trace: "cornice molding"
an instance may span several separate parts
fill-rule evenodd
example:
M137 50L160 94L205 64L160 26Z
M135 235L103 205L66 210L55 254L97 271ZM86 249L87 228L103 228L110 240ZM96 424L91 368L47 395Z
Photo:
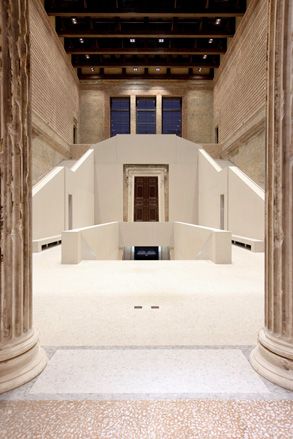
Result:
M70 146L67 141L49 126L35 111L32 111L32 138L39 137L47 143L53 149L64 156L65 158L70 159L71 157Z
M240 127L229 137L225 140L220 142L224 145L221 152L221 156L224 158L231 154L233 151L254 136L264 131L266 124L266 105L264 105L259 109Z
M126 79L122 81L120 80L106 80L100 79L98 80L80 80L80 90L87 90L105 88L109 90L113 87L117 86L122 89L137 88L143 88L148 89L151 87L156 88L172 86L176 85L185 90L213 90L213 80L192 80L182 81L174 79L163 80L155 80L149 79L145 80L139 79Z

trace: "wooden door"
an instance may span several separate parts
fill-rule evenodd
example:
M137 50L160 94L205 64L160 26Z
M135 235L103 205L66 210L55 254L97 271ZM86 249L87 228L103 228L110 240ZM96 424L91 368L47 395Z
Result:
M135 177L134 200L134 221L159 221L159 211L158 188L158 177Z

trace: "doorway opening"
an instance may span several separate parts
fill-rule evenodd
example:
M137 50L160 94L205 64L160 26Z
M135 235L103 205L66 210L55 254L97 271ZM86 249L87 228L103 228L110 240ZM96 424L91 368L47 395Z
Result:
M223 230L225 229L225 198L224 194L221 194L220 197L220 229Z
M166 246L143 246L129 246L123 248L123 253L122 260L126 261L143 260L158 260L162 261L162 260L166 261L171 259L170 252L170 248Z
M72 194L68 194L68 230L72 230L73 228L73 205Z
M155 222L159 221L159 209L158 186L158 177L154 176L140 176L134 178L134 221L141 221L146 222L155 221Z
M125 164L123 167L123 221L127 222L142 221L154 221L163 222L169 220L169 166L162 164L151 164L139 165ZM148 179L143 180L146 176Z
M159 260L159 247L135 247L134 250L134 259L137 260Z

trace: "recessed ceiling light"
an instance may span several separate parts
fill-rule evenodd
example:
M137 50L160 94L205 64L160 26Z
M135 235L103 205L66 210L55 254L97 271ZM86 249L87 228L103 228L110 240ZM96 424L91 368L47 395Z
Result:
M80 43L84 43L84 39L82 38L79 39Z
M204 56L203 54L203 59L207 59L207 54L205 54Z
M212 39L214 38L210 38L209 40L209 44L212 44L214 40Z
M90 59L90 55L86 54L88 55L85 55L86 60L87 59Z
M130 38L130 43L135 43L136 42L135 38Z
M219 25L221 22L221 18L217 18L215 23L217 24L215 25Z
M160 70L160 68L158 67L155 69L158 73Z
M159 38L158 42L159 40L159 43L164 43L165 39L164 41L164 38Z
M77 24L77 19L76 18L72 18L72 22L73 24Z

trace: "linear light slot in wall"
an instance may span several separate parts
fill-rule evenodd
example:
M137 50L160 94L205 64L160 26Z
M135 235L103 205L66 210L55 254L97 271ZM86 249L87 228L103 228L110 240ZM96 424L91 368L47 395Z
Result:
M239 241L233 240L232 239L232 244L233 244L240 247L250 250L251 250L251 245L249 244L244 243Z
M50 242L46 244L43 244L41 247L42 250L48 249L50 248L61 244L61 242L59 239L58 241Z

